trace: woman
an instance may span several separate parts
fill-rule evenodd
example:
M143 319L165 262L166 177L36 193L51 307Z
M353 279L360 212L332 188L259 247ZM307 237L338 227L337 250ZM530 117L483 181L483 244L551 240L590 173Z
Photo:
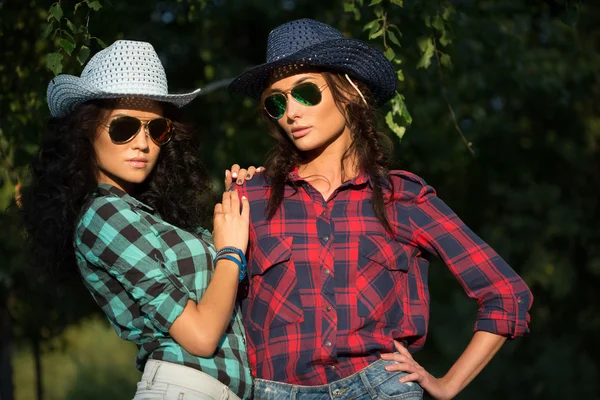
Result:
M239 200L236 191L226 192L214 211L214 237L198 226L202 217L201 194L208 191L208 177L196 157L198 146L191 128L183 123L178 108L191 101L199 92L177 95L169 94L164 69L152 46L146 42L118 41L93 56L79 77L64 75L57 76L48 86L48 101L52 115L48 135L32 168L32 181L22 195L22 211L38 263L49 268L72 269L75 262L86 286L121 338L134 342L138 347L137 368L144 371L134 399L229 399L248 398L251 393L251 382L239 311L235 304L238 282L244 279L249 207L246 199Z
M251 211L248 273L251 287L244 303L249 360L255 381L255 399L360 399L387 398L421 399L424 390L437 399L453 398L480 372L507 339L527 334L532 295L523 280L452 212L420 177L408 172L389 169L392 145L387 137L376 129L374 109L391 99L397 87L393 68L381 52L362 41L347 39L329 25L306 19L283 24L270 33L267 46L267 62L246 72L233 81L229 89L261 100L263 115L277 143L265 165L266 173L246 183L240 193L249 198ZM427 281L430 254L441 257L469 295L481 305L471 343L445 376L436 379L411 356L425 344L430 306Z

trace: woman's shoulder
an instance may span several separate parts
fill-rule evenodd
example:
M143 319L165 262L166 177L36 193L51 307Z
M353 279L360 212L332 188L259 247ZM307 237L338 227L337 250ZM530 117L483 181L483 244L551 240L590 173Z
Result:
M98 214L101 216L109 217L115 214L126 212L134 212L135 207L122 198L113 196L107 196L97 193L93 193L88 199L83 209L83 214Z
M246 196L250 202L265 199L268 195L270 188L270 183L267 176L264 172L260 172L255 174L250 180L244 181L241 186L235 185L234 187L240 195Z
M426 182L423 178L411 172L403 170L393 170L389 172L392 185L392 199L396 201L419 201L430 195L435 195L435 190L430 186Z
M97 191L89 196L82 209L77 225L78 230L92 226L100 227L106 224L111 225L121 225L141 220L135 206L121 197L105 194L100 191Z

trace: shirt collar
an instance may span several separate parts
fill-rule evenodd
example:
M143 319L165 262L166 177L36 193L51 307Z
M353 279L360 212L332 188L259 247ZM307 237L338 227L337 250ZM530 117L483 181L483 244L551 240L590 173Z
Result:
M361 171L356 177L350 180L343 183L342 186L361 186L367 184L373 187L373 179L370 175L363 171ZM297 183L301 181L305 181L305 179L301 177L298 173L298 167L296 166L288 175L289 180L293 182L293 183Z
M136 199L122 190L112 185L104 183L100 183L97 188L93 194L96 197L104 196L109 197L115 197L120 198L132 206L150 213L154 213L154 209L142 202Z

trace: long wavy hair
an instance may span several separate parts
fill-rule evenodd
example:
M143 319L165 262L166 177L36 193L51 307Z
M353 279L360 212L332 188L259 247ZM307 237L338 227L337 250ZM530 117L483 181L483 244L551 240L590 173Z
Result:
M99 123L103 123L117 104L115 100L94 100L81 105L65 118L50 118L44 142L30 168L30 179L21 192L20 200L22 217L32 252L33 262L54 277L69 277L76 270L73 244L75 227L88 196L94 192L97 186L97 167L94 143ZM135 187L135 192L130 194L142 202L154 208L164 220L183 229L192 230L198 227L208 214L203 196L211 196L208 173L197 157L199 146L194 130L183 121L181 111L171 104L161 104L164 116L172 120L174 125L174 135L171 141L162 147L154 169L144 182Z
M394 231L389 221L385 208L385 197L383 191L385 185L393 191L393 184L389 175L392 162L393 144L389 137L377 129L375 109L370 105L375 103L369 88L362 82L353 80L365 98L367 105L342 75L327 71L310 71L306 72L316 72L321 73L331 92L336 105L344 117L351 133L352 141L340 160L342 169L342 182L355 177L345 171L346 161L350 158L356 161L357 169L370 175L372 182L372 204L376 216L388 234L393 235ZM267 209L267 214L269 219L273 217L283 201L285 186L288 180L288 175L293 169L306 161L305 154L297 148L275 120L269 117L262 108L262 118L266 121L270 134L276 139L276 143L265 161L266 170L265 175L271 186L271 191Z

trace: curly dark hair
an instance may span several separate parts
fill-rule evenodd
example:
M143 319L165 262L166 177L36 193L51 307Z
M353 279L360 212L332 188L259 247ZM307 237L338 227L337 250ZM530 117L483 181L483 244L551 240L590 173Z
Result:
M97 184L97 166L94 142L98 124L103 122L118 102L114 100L94 100L81 105L65 118L51 118L48 123L48 131L36 157L30 166L30 180L22 189L20 198L22 219L27 232L32 252L33 262L54 277L69 277L76 270L73 243L75 226L88 196L95 191ZM171 104L161 104L164 116L172 120L175 133L171 141L162 147L154 169L145 181L135 187L135 192L130 194L156 210L164 220L183 229L192 231L204 221L208 211L203 196L212 196L208 173L197 157L199 144L192 128L182 121L182 112Z
M388 186L393 193L393 184L389 174L392 163L393 144L389 137L377 129L375 109L368 104L374 104L372 95L368 87L362 82L353 80L366 99L367 104L357 95L356 91L344 77L334 72L309 70L308 72L317 72L321 73L331 91L334 100L340 112L344 115L352 136L351 144L344 154L341 160L342 174L342 182L352 178L345 173L345 161L350 157L355 157L359 171L363 171L371 176L373 184L372 204L376 216L389 235L395 234L386 214L383 187ZM294 168L304 162L304 155L284 132L276 121L269 117L263 108L261 113L269 128L269 132L276 140L276 144L267 157L265 164L266 169L265 176L271 186L271 191L267 209L268 218L272 218L283 201L284 191L288 175Z

